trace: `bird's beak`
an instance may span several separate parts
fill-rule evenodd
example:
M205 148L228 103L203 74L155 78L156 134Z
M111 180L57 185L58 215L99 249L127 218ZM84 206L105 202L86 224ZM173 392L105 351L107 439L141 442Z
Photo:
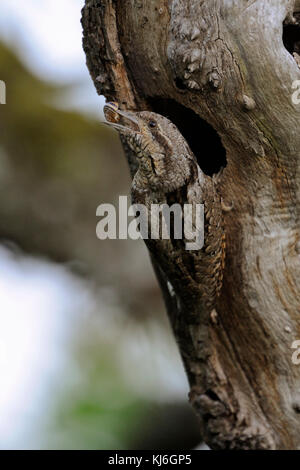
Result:
M115 103L107 103L104 107L104 113L106 120L105 124L109 125L109 126L114 128L121 132L126 133L140 133L140 126L138 121L133 113L129 111L121 111Z

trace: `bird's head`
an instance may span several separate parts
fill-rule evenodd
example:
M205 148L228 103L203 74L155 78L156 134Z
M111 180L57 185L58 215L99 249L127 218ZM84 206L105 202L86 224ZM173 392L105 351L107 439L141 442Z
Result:
M158 189L164 188L170 191L174 190L183 185L187 180L190 175L192 154L187 143L176 126L170 120L159 114L147 111L140 112L136 112L120 110L116 103L107 103L104 108L104 113L109 125L118 130L120 134L124 137L137 158L140 170L149 181L149 185Z

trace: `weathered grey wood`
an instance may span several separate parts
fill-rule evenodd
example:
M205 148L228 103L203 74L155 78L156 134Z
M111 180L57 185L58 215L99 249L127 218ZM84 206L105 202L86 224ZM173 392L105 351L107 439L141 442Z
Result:
M300 70L294 57L285 49L282 39L283 21L293 21L293 11L299 10L299 1L285 0L184 0L126 0L87 0L83 11L84 47L90 72L98 92L132 110L152 110L154 98L172 100L194 111L217 131L226 150L227 166L219 177L219 188L225 205L234 207L224 213L227 238L226 264L223 289L217 305L217 315L200 323L190 322L188 312L198 306L176 303L176 292L171 292L155 258L154 263L191 385L190 400L202 418L205 440L212 448L273 449L300 449L300 367L292 363L292 342L300 337L300 164L300 135L299 128L300 106L292 103L292 83L300 78ZM203 158L214 158L208 147L203 149ZM195 129L197 139L203 138Z

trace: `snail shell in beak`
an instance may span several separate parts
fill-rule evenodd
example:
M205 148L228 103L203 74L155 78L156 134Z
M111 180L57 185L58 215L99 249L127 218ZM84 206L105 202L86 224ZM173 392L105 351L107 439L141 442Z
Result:
M104 107L104 115L107 121L111 123L118 123L120 119L120 115L116 112L119 108L119 106L117 102L108 102Z

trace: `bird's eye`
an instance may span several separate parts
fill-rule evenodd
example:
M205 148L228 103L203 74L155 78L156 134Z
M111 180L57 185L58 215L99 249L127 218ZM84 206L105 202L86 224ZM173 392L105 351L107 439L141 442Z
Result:
M156 126L156 122L152 120L152 121L149 122L149 127L151 128L155 128Z

